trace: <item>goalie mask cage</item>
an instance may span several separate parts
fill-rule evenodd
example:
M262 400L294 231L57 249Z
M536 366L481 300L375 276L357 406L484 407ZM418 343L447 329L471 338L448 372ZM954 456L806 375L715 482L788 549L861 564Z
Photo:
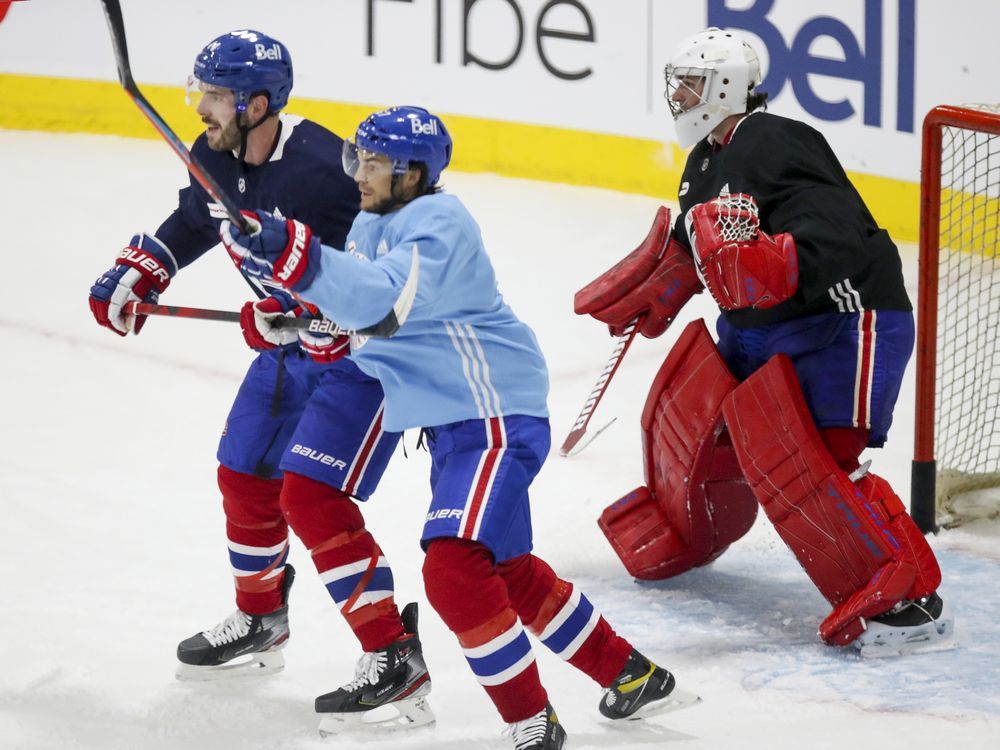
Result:
M918 525L925 532L981 518L1000 515L1000 491L973 492L1000 485L1000 195L1000 105L937 106L924 118L923 135L916 376L915 442L911 492L911 512Z

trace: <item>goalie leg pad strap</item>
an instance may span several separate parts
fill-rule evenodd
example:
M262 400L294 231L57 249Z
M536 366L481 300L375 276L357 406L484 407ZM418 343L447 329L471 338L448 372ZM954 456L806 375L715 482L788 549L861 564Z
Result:
M911 546L892 525L901 510L892 500L875 502L833 461L812 421L789 358L778 354L737 388L727 399L723 409L740 464L752 489L783 540L787 543L808 575L834 609L819 630L825 641L845 645L864 630L863 618L886 611L912 591L918 568Z
M668 578L712 561L751 528L757 512L757 502L744 481L722 421L721 406L726 395L736 386L702 320L689 324L660 368L649 394L642 417L646 483L609 506L599 519L599 525L632 576L643 579Z

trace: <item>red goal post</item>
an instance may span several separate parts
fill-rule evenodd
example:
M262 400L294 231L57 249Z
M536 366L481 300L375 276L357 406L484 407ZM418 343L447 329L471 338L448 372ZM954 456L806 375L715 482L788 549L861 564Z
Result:
M925 118L923 128L919 276L917 314L915 440L911 490L911 514L924 532L979 517L1000 515L1000 503L996 499L974 500L965 507L956 502L957 496L1000 484L1000 240L1000 105L936 106Z

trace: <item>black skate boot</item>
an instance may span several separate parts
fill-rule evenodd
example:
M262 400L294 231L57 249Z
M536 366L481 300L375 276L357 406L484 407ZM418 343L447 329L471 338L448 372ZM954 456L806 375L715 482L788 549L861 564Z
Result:
M509 724L505 733L512 738L514 750L563 750L566 740L566 734L551 706L547 704L541 712L525 720Z
M951 647L954 633L954 619L949 607L935 592L926 597L915 600L903 600L887 612L869 619L866 623L866 631L853 642L865 657L893 656L922 651L944 650Z
M431 688L431 682L422 654L422 650L417 631L417 604L412 602L404 608L401 616L405 634L384 649L363 654L357 665L354 680L335 691L316 697L314 710L321 715L320 734L334 734L358 725L379 727L388 729L411 728L433 723L436 719L425 699Z
M177 679L198 681L213 680L249 675L263 676L279 672L284 668L284 659L280 652L289 638L288 607L288 596L296 572L291 565L285 565L281 596L282 606L268 615L250 615L238 609L212 629L187 638L178 645L177 656L180 662L176 674Z
M674 676L665 669L654 664L633 648L622 671L605 691L599 706L600 713L611 719L638 719L651 715L680 709L700 702L700 697L676 688Z

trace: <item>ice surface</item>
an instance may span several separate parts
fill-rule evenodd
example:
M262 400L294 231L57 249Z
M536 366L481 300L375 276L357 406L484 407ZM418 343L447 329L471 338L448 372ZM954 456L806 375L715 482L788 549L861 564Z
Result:
M467 667L455 641L423 599L417 540L428 497L428 458L407 435L408 457L397 454L378 493L365 508L367 521L394 566L398 601L422 601L422 634L434 682L431 700L439 719L436 728L377 740L359 737L320 740L311 701L350 678L359 649L295 540L291 556L301 573L291 599L292 636L281 676L236 684L180 684L173 679L175 643L225 617L233 607L221 505L215 483L215 445L232 397L251 356L234 324L153 318L140 336L121 340L94 324L86 304L88 287L135 231L153 230L174 206L184 167L162 142L0 131L0 247L9 277L0 294L0 419L0 527L6 554L0 646L0 746L7 748L437 748L505 748L500 721ZM598 409L592 430L617 415L618 421L578 456L564 460L553 453L533 489L537 551L588 594L620 631L704 697L703 705L625 730L604 724L596 710L599 687L540 648L540 671L574 748L713 748L990 748L1000 746L1000 537L996 523L950 531L931 539L945 573L941 592L955 607L959 648L948 652L874 661L821 645L814 632L828 608L765 520L711 566L667 582L637 585L625 572L595 525L601 508L642 482L638 418L648 385L670 344L688 320L714 311L709 299L698 298L660 341L637 340ZM478 216L507 300L536 331L551 367L553 443L561 443L613 346L601 325L572 315L572 293L642 241L658 202L649 198L480 175L446 174L445 184ZM180 275L163 298L169 303L237 310L249 293L220 249ZM868 455L905 497L909 481L913 387L912 372L904 387L888 448ZM904 250L908 279L915 279L915 251Z

